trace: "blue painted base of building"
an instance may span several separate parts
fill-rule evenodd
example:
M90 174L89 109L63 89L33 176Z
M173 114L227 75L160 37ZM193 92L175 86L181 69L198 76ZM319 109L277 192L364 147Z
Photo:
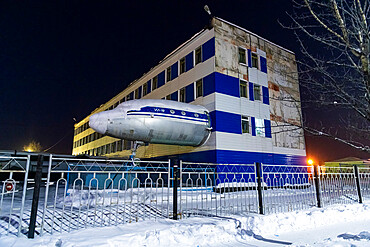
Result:
M159 160L173 159L184 160L182 161L193 162L215 163L220 164L251 164L258 163L280 165L306 165L306 156L290 155L268 153L254 152L237 151L223 150L208 150L210 151L205 151L175 155L171 156L166 156L158 157Z

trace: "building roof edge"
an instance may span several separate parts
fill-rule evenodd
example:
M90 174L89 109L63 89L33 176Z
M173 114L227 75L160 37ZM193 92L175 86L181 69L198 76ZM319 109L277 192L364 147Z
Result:
M217 17L213 17L216 19L223 22L242 30L259 38L260 39L261 39L268 42L269 43L278 47L279 48L280 48L290 53L295 55L295 53L294 52L279 45L277 45L277 44L266 39L250 31L237 25L222 19L222 18Z

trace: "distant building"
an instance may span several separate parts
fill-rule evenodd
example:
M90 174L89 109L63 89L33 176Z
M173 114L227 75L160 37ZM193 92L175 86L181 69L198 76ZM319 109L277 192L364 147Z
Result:
M325 166L332 166L336 167L341 166L350 166L357 165L363 167L370 167L370 159L362 159L355 157L346 157L346 158L325 162Z
M95 110L91 114L110 109L125 101L136 99L162 99L178 101L205 106L210 112L213 130L210 138L204 146L193 147L150 144L139 148L137 155L140 158L158 158L165 159L169 156L176 155L187 161L194 161L224 163L247 163L260 162L272 164L304 164L306 156L303 132L300 127L302 123L299 88L296 62L294 53L240 27L219 18L213 18L211 27L198 33L167 56L156 66L110 100ZM73 148L73 155L83 154L105 156L129 156L132 143L100 135L88 127L89 115L75 125Z

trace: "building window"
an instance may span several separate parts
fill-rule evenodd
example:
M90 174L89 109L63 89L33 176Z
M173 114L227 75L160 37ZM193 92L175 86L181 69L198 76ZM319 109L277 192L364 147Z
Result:
M261 101L261 86L256 84L253 85L254 100L259 101Z
M117 141L117 150L118 152L122 151L122 140L118 140L120 141Z
M203 95L203 80L201 79L197 81L196 82L196 98L204 96Z
M249 117L245 116L242 116L241 124L242 126L242 133L248 133L249 135L250 131L250 122Z
M202 48L201 46L199 47L195 50L195 65L196 65L202 62Z
M248 89L247 82L242 80L240 80L240 97L243 97L248 98Z
M239 63L244 64L246 64L246 50L244 48L238 47Z
M137 88L135 91L135 99L139 99L139 89L141 88Z
M251 57L252 61L252 66L253 68L257 68L258 70L258 55L256 53L252 53Z
M171 100L171 93L170 95L168 95L164 98L167 100Z
M124 140L124 150L130 150L131 148L131 141Z
M158 76L155 76L152 80L152 90L154 90L158 88Z
M132 96L130 92L129 96L128 94L126 98L128 99L125 101L129 101L132 100Z
M142 93L144 97L147 93L147 89L148 87L147 83L144 83L143 86L143 93Z
M183 89L180 89L180 93L179 100L181 102L185 102L186 98L185 97L185 88L181 88Z
M179 66L180 68L179 67L180 74L181 74L185 72L185 67L186 69L185 64L185 57L181 59L180 60Z
M264 120L262 119L257 119L256 117L255 122L255 127L256 135L259 136L265 136L265 131Z
M171 79L171 67L168 67L166 71L166 82L169 82Z

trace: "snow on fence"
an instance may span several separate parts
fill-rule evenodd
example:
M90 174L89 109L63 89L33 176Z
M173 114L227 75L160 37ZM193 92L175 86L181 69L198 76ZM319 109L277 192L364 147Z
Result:
M47 233L63 232L92 227L98 227L128 223L150 219L167 218L180 219L194 216L224 216L246 212L268 214L303 209L316 206L320 207L331 204L361 202L363 196L370 196L370 168L352 166L340 167L324 167L259 164L219 164L166 161L113 160L101 159L76 159L55 157L45 155L45 162L36 167L29 164L35 157L0 157L0 171L2 190L0 205L0 234L27 235L32 238L34 233L40 235Z

